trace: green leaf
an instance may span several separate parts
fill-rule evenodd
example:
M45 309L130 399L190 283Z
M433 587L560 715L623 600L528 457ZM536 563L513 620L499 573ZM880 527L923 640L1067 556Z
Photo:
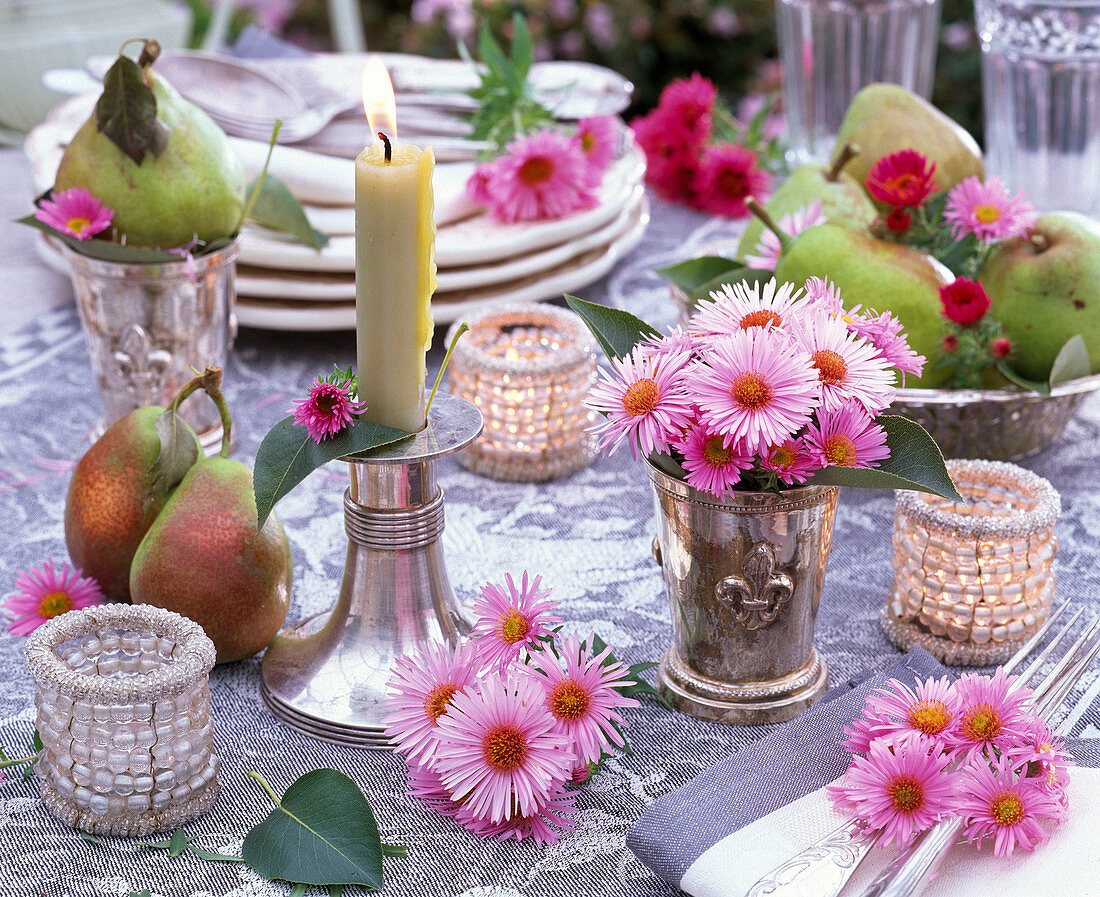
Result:
M127 897L151 897L150 890L147 888L140 891L131 891Z
M720 256L702 256L656 270L656 273L689 295L693 294L699 287L720 276L744 267L739 262Z
M39 731L35 729L32 736L32 747L34 751L39 752L44 749L44 743L40 735Z
M746 283L750 286L761 283L765 283L773 277L773 272L759 269L754 269L743 266L720 275L706 282L688 295L695 303L709 298L712 292L721 290L726 284Z
M1051 384L1047 382L1036 381L1025 378L1015 372L1002 360L998 360L995 365L998 371L1007 379L1014 384L1024 389L1035 392L1041 395L1050 395ZM950 358L940 360L949 362Z
M1077 333L1067 341L1059 351L1053 364L1049 377L1049 386L1053 387L1067 381L1087 376L1091 373L1091 365L1088 350L1081 335Z
M306 893L306 885L298 883L291 889L289 897L303 897Z
M83 842L97 846L103 846L104 842L100 839L82 831L77 833Z
M168 849L170 857L177 857L186 850L189 838L182 827L173 833L169 841L169 845Z
M956 489L947 471L941 451L929 435L919 424L897 415L881 415L875 421L886 429L887 441L891 456L878 468L827 467L808 481L813 485L855 486L864 488L907 489L934 494L958 502L965 501Z
M269 173L264 179L249 216L250 220L267 228L291 235L299 242L319 250L328 244L329 237L312 228L301 205L281 179ZM250 194L256 189L257 181L253 180L247 187L246 193Z
M197 847L189 841L187 848L190 853L203 860L210 862L220 862L243 863L243 858L231 855L222 854L205 850Z
M242 856L249 866L266 878L321 886L356 884L379 890L383 884L382 851L380 836L372 809L354 781L342 773L331 769L319 769L304 774L288 788L274 810L247 834L242 845Z
M154 134L156 122L157 102L152 90L146 83L142 69L135 61L121 54L103 77L104 89L96 104L95 109L97 128L137 164L141 165L147 151L151 150L155 139L164 141L163 133L158 139Z
M143 264L150 263L181 262L181 256L156 249L128 246L97 239L82 241L61 232L31 215L17 219L17 223L36 228L60 240L73 250L88 257L106 261Z
M531 35L523 15L517 10L513 15L512 21L513 27L513 37L511 47L511 63L516 78L521 87L525 85L533 59Z
M656 329L628 312L579 299L574 296L566 295L565 300L568 306L582 318L609 358L617 358L628 355L638 342L648 337L661 335Z
M160 450L151 470L150 493L146 500L151 502L157 492L167 492L179 483L198 459L199 448L191 430L176 413L168 409L157 418L155 426L160 442Z
M346 428L337 435L318 444L311 439L305 427L293 425L293 417L286 417L277 423L264 438L257 452L253 475L254 490L258 512L258 529L262 528L267 517L276 503L316 469L335 459L351 455L358 455L405 438L412 435L401 430L361 421Z

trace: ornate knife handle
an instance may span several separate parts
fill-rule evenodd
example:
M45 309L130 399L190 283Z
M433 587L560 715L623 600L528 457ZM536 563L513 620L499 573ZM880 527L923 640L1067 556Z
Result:
M863 834L863 826L857 821L850 821L841 825L807 848L767 873L752 886L745 897L765 897L777 894L793 897L836 897L877 839Z
M962 818L954 817L939 822L897 856L892 863L885 867L863 892L862 897L914 897L922 892L929 881L931 874L937 870L952 847L957 842L962 826Z

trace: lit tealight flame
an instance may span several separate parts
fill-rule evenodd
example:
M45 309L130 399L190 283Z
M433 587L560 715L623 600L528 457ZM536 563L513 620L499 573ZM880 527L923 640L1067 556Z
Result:
M363 102L372 135L376 135L380 132L384 133L392 142L396 142L397 133L396 124L396 106L394 93L391 81L385 66L378 56L369 56L363 75Z

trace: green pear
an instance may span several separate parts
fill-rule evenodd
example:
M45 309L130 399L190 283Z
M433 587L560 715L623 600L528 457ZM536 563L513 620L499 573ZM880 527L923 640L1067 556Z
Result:
M776 221L809 205L815 200L820 201L823 214L829 222L856 230L868 229L878 215L878 210L865 191L861 182L848 173L847 168L860 152L850 147L832 165L806 163L795 170L763 206ZM763 222L754 217L748 224L737 249L736 258L743 259L754 251L764 228Z
M184 98L149 66L144 66L144 77L156 100L156 117L167 129L167 140L159 152L147 151L139 164L98 128L96 112L83 125L66 148L55 179L55 190L84 187L115 211L111 226L125 235L127 245L167 249L185 245L195 238L207 242L232 235L239 225L244 203L245 179L243 168L223 131L206 113Z
M905 387L933 388L942 385L950 376L949 372L929 370L930 365L939 355L944 327L938 288L954 279L950 271L929 255L911 246L885 241L826 222L794 236L781 253L775 274L778 281L802 285L809 276L826 277L837 285L846 308L861 305L864 310L890 311L903 323L910 347L928 360L924 375L918 379L907 374Z
M907 148L915 149L936 163L935 178L937 191L948 190L969 176L976 175L984 180L984 171L980 148L972 136L954 121L921 97L896 84L873 83L861 89L852 99L838 132L834 158L838 156L845 144L859 144L861 154L845 169L863 185L871 168L882 156Z
M1047 379L1058 352L1070 337L1080 333L1088 350L1092 374L1100 371L1100 223L1076 212L1053 212L1040 216L1028 236L1006 240L995 248L981 271L980 279L991 300L990 315L1001 322L1016 351L1012 364L1013 369L1023 377L1041 381Z
M134 410L117 421L88 449L78 462L69 483L64 512L65 541L73 564L98 582L107 598L117 601L130 601L129 579L132 559L144 536L167 501L175 484L154 482L154 466L161 452L161 441L155 423L165 409L155 405ZM197 452L201 456L201 447L193 430L181 421L187 438L194 440Z
M284 622L289 608L293 569L288 539L274 512L259 531L250 469L240 462L220 456L197 461L187 473L140 543L131 568L130 587L134 602L151 604L177 612L200 624L216 646L218 663L244 659L268 645Z

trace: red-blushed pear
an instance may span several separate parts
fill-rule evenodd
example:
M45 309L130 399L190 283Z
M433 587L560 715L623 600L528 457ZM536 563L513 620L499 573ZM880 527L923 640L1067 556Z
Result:
M994 250L980 272L980 278L991 300L990 315L1000 321L1015 350L1011 367L1024 378L1041 381L1047 379L1059 350L1075 334L1081 334L1089 354L1091 373L1100 372L1100 223L1077 212L1052 212L1040 216L1027 236L1005 240Z

